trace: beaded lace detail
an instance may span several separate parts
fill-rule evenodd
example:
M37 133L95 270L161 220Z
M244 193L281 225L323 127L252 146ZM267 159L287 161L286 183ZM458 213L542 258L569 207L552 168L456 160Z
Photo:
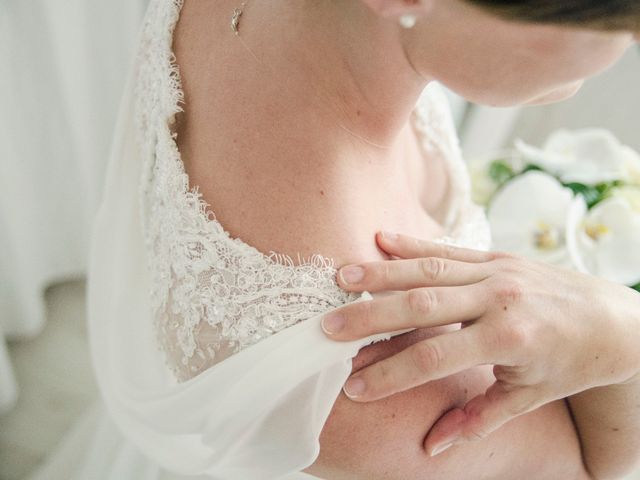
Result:
M173 32L184 0L150 0L137 53L135 98L136 126L143 166L140 193L140 212L148 255L147 259L152 281L150 296L159 348L164 352L167 365L178 381L186 381L225 358L283 329L356 299L361 294L342 290L335 280L336 271L333 259L315 254L306 259L298 257L297 264L290 256L272 251L267 255L238 238L233 238L221 225L196 187L189 189L189 180L170 126L174 121L184 97L172 47ZM469 181L460 153L457 137L446 97L436 84L430 84L422 94L412 116L412 123L419 133L420 143L425 152L436 153L446 158L450 176L449 205L445 226L450 234L439 241L479 248L489 248L488 226L482 210L471 203Z

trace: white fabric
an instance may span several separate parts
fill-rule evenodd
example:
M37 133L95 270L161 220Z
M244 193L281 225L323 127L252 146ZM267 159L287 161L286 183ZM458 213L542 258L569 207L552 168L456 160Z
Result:
M99 386L111 415L127 437L147 455L169 471L187 475L204 474L223 479L270 479L293 473L312 463L318 453L318 438L325 420L351 368L351 359L361 347L376 338L390 338L387 334L356 342L340 343L326 339L319 326L319 316L286 329L234 355L187 382L176 384L170 379L154 340L149 294L151 284L145 259L147 254L137 206L141 167L131 109L131 88L127 88L107 176L104 198L93 232L88 297L91 348Z
M283 318L283 326L180 383L165 364L156 340L154 299L158 294L158 277L154 261L170 262L170 272L186 271L185 257L156 257L152 244L155 211L148 198L163 199L172 213L170 226L177 228L194 212L178 208L189 204L201 213L199 203L186 204L169 186L184 186L185 176L160 177L161 165L181 166L171 145L169 125L180 97L169 50L171 35L182 3L177 0L151 0L145 19L137 60L128 80L115 131L102 202L93 228L88 281L88 317L92 357L100 391L110 419L118 428L85 428L87 451L75 459L74 472L95 472L94 479L185 478L243 479L310 478L299 471L313 462L319 453L319 433L351 369L351 360L362 346L403 332L392 332L352 342L334 342L326 338L319 327L320 316L340 304L292 323ZM450 235L439 240L485 249L489 246L488 225L481 209L471 204L468 180L445 96L435 83L426 89L415 109L415 125L423 134L424 148L439 152L446 158L450 176L449 208L443 214ZM213 251L232 242L239 247L234 250L239 262L263 260L259 252L238 239L230 240L221 227L217 231L191 229L188 237ZM38 478L54 478L62 461L52 460ZM124 440L123 447L96 454L93 445L118 444ZM259 288L284 294L284 289L265 280ZM352 301L367 301L373 297L366 291ZM265 272L273 272L283 265L265 264ZM325 294L335 296L335 278ZM158 197L148 196L151 184ZM166 235L173 242L185 240ZM66 471L66 478L80 478ZM252 320L241 316L236 322ZM97 464L104 466L98 475ZM290 285L286 294L296 289Z
M194 376L227 357L281 330L329 309L354 300L359 295L343 291L336 283L332 260L317 253L296 264L290 256L274 252L266 255L227 233L195 187L189 191L190 183L170 127L184 97L179 72L171 48L173 31L181 9L181 1L152 2L146 21L140 49L134 113L139 130L143 164L142 220L152 273L152 309L160 342L167 355L168 365L181 382ZM454 127L446 96L434 83L425 89L410 120L421 141L421 147L435 161L440 157L450 169L451 187L446 207L439 219L459 242L464 238L474 244L483 234L481 214L467 206L460 212L465 200L464 171L456 151L457 145Z
M86 271L92 221L98 207L117 106L131 59L131 47L146 5L146 0L67 0L63 2L48 0L1 0L0 8L0 413L9 409L15 402L18 392L3 338L28 339L42 330L45 319L44 289L53 282L82 277Z

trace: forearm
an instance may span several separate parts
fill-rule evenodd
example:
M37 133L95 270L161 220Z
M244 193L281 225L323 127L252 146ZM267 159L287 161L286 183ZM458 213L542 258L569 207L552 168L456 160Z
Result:
M590 350L599 361L590 366L596 369L593 378L606 380L596 384L600 386L571 395L567 399L581 443L583 460L586 468L594 479L599 480L620 478L640 465L640 316L640 295L627 287L618 286L622 295L614 295L614 290L608 298L617 299L604 302L603 317L610 319L608 327L600 330L597 341L591 343Z
M595 480L618 479L640 466L640 375L637 375L626 383L593 388L573 395L567 398L580 439L585 467Z

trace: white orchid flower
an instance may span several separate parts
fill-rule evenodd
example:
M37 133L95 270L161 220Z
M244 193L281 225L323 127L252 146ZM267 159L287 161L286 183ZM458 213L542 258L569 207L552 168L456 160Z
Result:
M574 198L574 193L548 174L538 171L530 171L515 178L503 186L496 194L491 203L488 213L494 244L494 249L512 252L532 259L570 267L571 261L567 251L565 238L569 209Z
M621 187L617 187L610 192L612 196L622 198L626 200L634 211L640 213L640 186L625 186Z
M631 153L626 157L624 166L624 170L625 174L623 179L630 184L637 186L640 186L640 155L635 151L631 151Z
M472 187L472 199L475 203L486 207L497 190L499 185L493 180L489 174L489 170L487 165L483 165L475 162L470 162L468 169Z
M471 181L472 189L472 198L474 202L485 207L488 206L493 196L499 188L500 184L492 175L491 169L493 162L499 162L507 167L514 175L520 173L526 165L521 155L515 149L502 149L486 154L472 157L468 159L468 170Z
M586 207L575 202L572 206L567 231L567 243L570 256L574 264L579 270L599 276L611 281L631 286L640 283L640 187L624 187L613 191L611 196L598 204L587 212Z
M561 129L554 131L545 142L542 150L527 144L520 139L515 140L516 149L532 163L557 176L562 182L567 183L573 182L594 185L598 183L620 180L640 185L640 155L628 146L624 145L608 130L599 128L587 128L573 131Z

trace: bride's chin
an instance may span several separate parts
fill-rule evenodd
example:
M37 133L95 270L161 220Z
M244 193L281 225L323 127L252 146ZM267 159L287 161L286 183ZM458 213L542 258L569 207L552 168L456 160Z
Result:
M535 97L530 100L523 103L522 105L533 106L550 104L565 100L574 96L580 89L584 83L584 80L580 80L571 84L541 95Z

